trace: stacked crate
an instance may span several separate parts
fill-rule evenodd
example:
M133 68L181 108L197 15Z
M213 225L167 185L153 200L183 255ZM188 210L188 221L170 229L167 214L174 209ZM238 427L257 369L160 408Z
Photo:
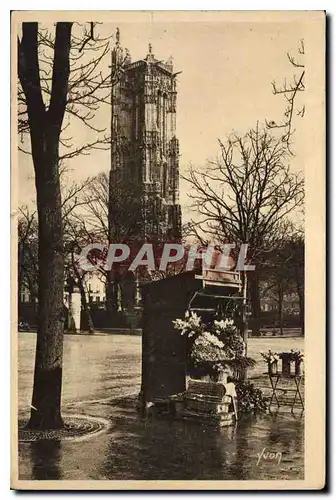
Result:
M221 427L233 424L235 419L233 411L230 411L232 403L232 397L225 395L225 386L220 383L196 381L190 380L187 391L184 393L183 418L203 422L212 425L217 425Z

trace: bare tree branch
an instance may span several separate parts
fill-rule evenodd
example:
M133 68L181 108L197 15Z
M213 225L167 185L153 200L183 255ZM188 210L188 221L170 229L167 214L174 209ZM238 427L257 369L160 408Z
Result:
M69 77L68 88L62 90L62 97L56 83L62 80L55 76L68 69L66 65L62 63L62 57L56 57L59 67L54 67L54 59L55 51L61 51L63 46L56 46L56 40L62 40L61 36L57 37L57 33L36 24L37 35L34 44L38 51L30 51L38 54L37 60L30 62L36 70L34 74L40 75L38 80L31 86L30 93L36 101L38 107L56 117L58 110L63 109L59 99L65 99L65 115L68 119L65 124L59 115L60 121L63 125L60 141L61 150L60 155L61 159L70 159L81 154L86 154L95 149L108 149L111 141L110 135L104 127L99 126L97 113L102 105L110 105L113 85L118 82L122 69L124 60L117 68L112 70L109 64L110 48L114 35L102 37L97 30L100 23L90 22L83 25L78 23L68 23L68 27L62 27L62 23L57 23L56 30L67 29L73 24L69 57ZM21 135L21 144L25 135L30 131L27 112L26 86L20 75L20 67L27 58L20 57L19 65L18 104L19 104L18 131ZM63 133L75 119L93 132L92 137L84 144L76 144L73 138L67 136ZM30 154L30 149L26 147L19 147L24 154ZM26 39L29 34L26 27L24 35ZM22 41L18 40L19 49ZM19 56L23 52L19 50Z
M190 208L197 214L197 219L189 224L188 232L204 242L209 237L218 242L249 243L250 257L256 258L263 253L273 248L274 242L289 214L304 202L304 182L301 173L292 173L286 163L288 152L285 144L257 126L243 137L234 134L225 142L220 141L221 155L220 159L207 165L203 170L191 167L187 175L183 177L190 185L189 198L191 202Z
M294 126L294 116L303 117L305 113L305 105L297 103L299 93L304 92L305 90L305 67L302 61L300 61L287 52L288 59L292 67L300 71L298 73L293 75L291 83L289 83L285 80L282 86L278 87L275 82L272 82L272 90L274 95L281 95L285 98L286 105L284 113L284 118L279 122L272 120L266 120L266 127L269 129L281 129L283 132L281 137L283 141L287 146L289 152L293 155L292 144L291 140L295 131ZM298 53L302 59L305 53L304 46L304 41L300 39L300 44L298 49Z

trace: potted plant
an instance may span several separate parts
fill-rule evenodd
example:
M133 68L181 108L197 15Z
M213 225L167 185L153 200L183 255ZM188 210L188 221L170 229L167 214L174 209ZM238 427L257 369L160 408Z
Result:
M188 374L193 378L209 378L213 381L217 381L222 383L226 383L228 369L232 369L232 362L238 368L237 362L244 357L245 349L245 345L242 337L239 333L237 328L230 319L215 320L207 324L203 323L201 318L193 312L191 314L187 313L184 319L177 319L173 322L175 329L179 330L181 334L187 336L187 364ZM249 362L244 368L254 366L254 362L249 358Z
M205 330L195 338L188 356L189 374L193 377L199 374L210 377L213 381L218 381L222 370L222 366L220 362L223 360L223 351L222 353L223 344L216 336L209 331Z
M283 376L287 377L291 375L291 365L293 361L292 353L290 352L283 352L279 354L279 357L282 361L282 372Z
M236 388L238 404L238 412L241 414L250 414L265 413L267 410L267 399L263 395L262 391L249 381L236 381Z
M292 349L291 352L292 360L294 361L295 365L295 375L297 376L301 376L302 374L302 364L304 357L304 355L300 350L296 349Z
M260 352L261 355L264 361L267 363L268 367L268 373L271 375L276 375L278 371L278 363L279 357L277 353L273 352L269 349L266 353L262 352Z
M201 319L195 312L191 312L191 314L187 311L184 319L177 318L173 323L175 329L179 330L181 334L186 337L187 351L187 373L191 378L199 380L209 380L210 376L213 372L212 368L214 363L219 361L222 356L220 350L223 346L219 339L211 333Z

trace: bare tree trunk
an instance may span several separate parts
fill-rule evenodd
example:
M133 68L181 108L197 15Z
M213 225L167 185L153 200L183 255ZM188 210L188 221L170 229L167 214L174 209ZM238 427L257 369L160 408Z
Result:
M37 198L39 222L39 275L38 322L33 394L31 416L29 424L29 428L49 429L58 428L63 426L60 409L61 401L63 341L64 321L63 307L64 287L64 260L62 238L61 198L59 180L55 173L58 158L54 160L50 157L50 165L43 164L36 176Z
M251 273L251 277L249 283L250 294L251 302L252 315L253 319L252 330L252 334L255 336L259 336L260 332L260 326L259 328L260 318L260 295L259 282L259 278L256 274L256 272Z
M277 289L278 287L278 310L279 318L280 334L283 335L283 288L282 283L279 283Z
M18 256L18 295L19 301L21 300L21 296L23 289L23 276L24 272L23 270L24 264L23 266L24 256L24 243L19 242L18 247L19 247Z
M80 290L82 303L84 312L85 313L89 331L90 333L94 333L95 329L94 330L94 325L92 319L90 306L87 300L85 291L82 280L80 278L78 281L78 286Z
M242 284L242 295L243 299L242 310L241 333L245 346L244 356L247 356L248 334L247 308L247 275L246 271L241 272ZM240 375L243 380L247 380L247 370L245 367L242 374Z
M106 291L106 308L108 313L109 321L116 317L118 310L118 284L114 278L112 272L108 272L107 276Z
M304 286L303 279L304 281L303 275L300 280L300 272L299 274L297 267L295 270L295 276L296 288L299 300L299 311L300 323L302 330L302 334L304 334L304 318L305 314L304 309Z
M20 80L26 99L37 199L39 235L38 250L39 287L38 324L31 417L27 426L38 429L53 429L62 427L61 402L64 314L63 308L64 286L64 265L62 211L59 171L59 141L66 103L70 70L69 57L72 23L57 23L56 28L52 81L52 90L48 110L46 110L42 97L38 56L38 23L22 23L22 39L18 41L18 70Z
M299 309L300 325L302 330L302 334L304 334L304 318L305 314L304 309L304 294L302 291L301 286L297 286L297 290L299 301Z

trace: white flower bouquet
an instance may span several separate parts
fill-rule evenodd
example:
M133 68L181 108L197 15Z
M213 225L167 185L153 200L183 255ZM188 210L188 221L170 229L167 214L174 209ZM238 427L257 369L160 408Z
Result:
M266 353L262 351L260 353L263 359L267 364L271 364L279 361L279 357L278 353L274 352L273 352L270 350L269 349Z

